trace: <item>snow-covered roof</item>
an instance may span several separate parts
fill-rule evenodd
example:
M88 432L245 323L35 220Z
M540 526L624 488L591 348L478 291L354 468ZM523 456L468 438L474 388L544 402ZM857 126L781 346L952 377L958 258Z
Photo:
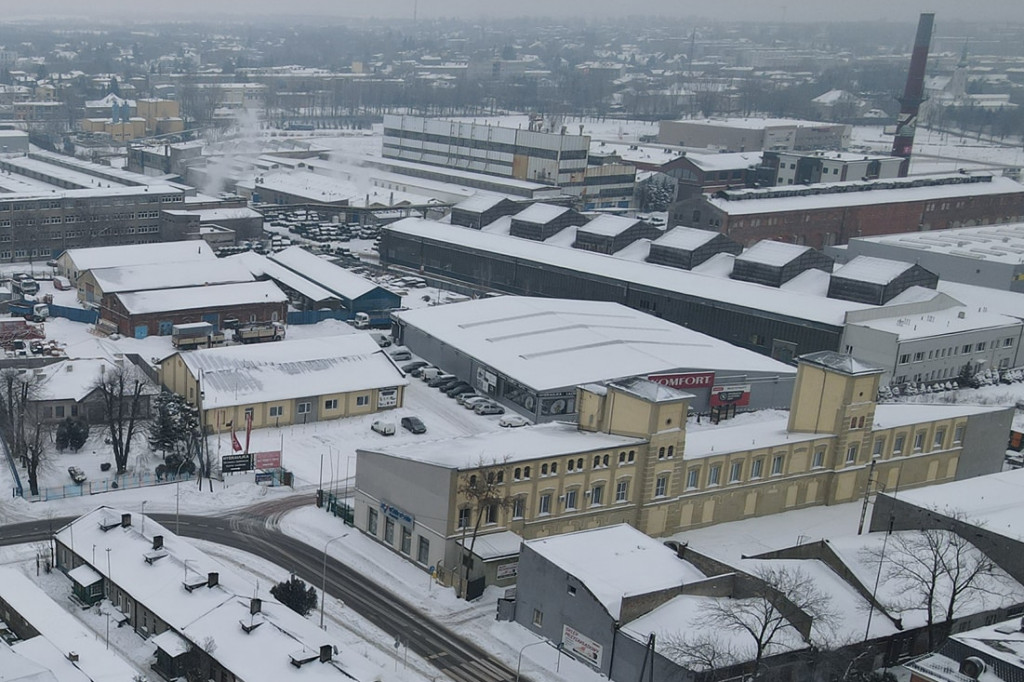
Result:
M708 154L694 153L688 153L685 158L703 171L714 171L744 169L761 164L762 156L760 152L737 152L733 153Z
M277 602L264 587L256 587L229 567L176 536L152 519L131 513L131 526L119 525L124 511L108 507L102 507L82 516L57 532L55 538L105 577L111 580L196 646L215 639L217 646L209 650L212 657L241 680L269 679L343 682L352 679L340 669L349 663L362 668L358 655L346 655L344 651L329 663L312 662L299 668L292 664L291 655L301 650L304 658L317 657L321 645L336 644L313 623ZM250 601L254 596L262 600L260 614L250 615ZM180 652L181 643L166 637L160 643ZM153 537L163 536L163 549L153 550ZM114 681L135 679L129 676L93 678ZM247 633L240 624L263 623ZM218 573L216 585L209 586L209 573ZM88 637L102 649L102 643L90 632ZM94 545L104 549L91 560Z
M527 541L526 545L542 557L582 582L613 618L618 619L623 598L632 595L639 595L680 586L705 579L705 575L689 562L679 558L673 550L626 524L580 531Z
M53 190L52 186L44 191L35 191L12 193L0 195L0 201L5 202L39 199L71 199L101 197L125 197L147 195L159 196L168 195L183 195L183 189L169 184L160 183L146 186L102 187L83 189Z
M460 539L456 543L468 548L472 542L473 553L485 561L518 555L523 539L520 535L512 531L505 530L494 533L477 535L474 543L469 539L464 540Z
M593 219L584 225L578 228L578 232L583 232L603 236L614 237L624 232L630 228L638 224L638 220L621 216L602 214Z
M214 223L225 220L252 219L257 219L262 221L262 214L255 210L247 207L235 207L233 208L221 208L186 210L167 210L166 213L176 215L198 215L200 219L200 223Z
M776 288L648 263L641 263L588 251L553 246L549 244L415 218L406 218L390 225L386 229L418 238L437 240L487 252L531 260L551 267L586 272L616 280L714 300L733 305L841 327L848 311L872 309L876 306L781 290Z
M403 386L409 383L368 334L349 334L341 336L282 341L271 344L256 344L197 350L180 354L192 375L197 377L202 371L203 408L207 409L374 389Z
M865 256L857 256L852 260L834 271L833 276L849 280L853 280L882 285L888 284L913 267L913 264L895 260Z
M309 172L296 172L286 170L263 173L258 176L259 182L247 179L238 182L236 186L258 192L264 190L279 192L306 199L313 202L326 203L346 202L360 195L360 188L354 183Z
M728 190L729 199L716 195L709 198L709 203L730 216L831 209L854 206L873 205L919 201L947 200L958 197L973 197L1024 193L1024 187L1010 178L993 176L990 181L956 184L932 184L912 186L913 181L924 181L928 178L940 180L946 178L954 179L966 177L958 174L954 176L916 176L900 183L895 179L809 185L796 190L791 187L755 190ZM787 192L804 192L794 196L782 196ZM821 193L810 193L811 189L818 189Z
M577 454L605 449L612 450L637 446L646 443L645 439L620 436L599 432L580 431L575 424L555 422L533 426L430 441L419 440L394 445L363 449L373 452L448 468L464 470L476 468L483 462L515 462Z
M779 267L786 265L805 253L812 250L811 247L768 240L761 240L750 247L736 257L736 261L742 261L762 264Z
M477 194L456 204L453 208L474 213L482 213L494 207L507 198L500 195L482 194Z
M76 358L63 360L34 370L39 375L37 392L33 399L45 401L64 400L82 401L94 390L96 383L105 372L117 371L119 362L101 358ZM148 394L159 392L158 388L147 380L143 393ZM134 366L126 360L119 360L130 368Z
M690 251L694 250L708 243L721 233L715 231L705 230L689 227L680 226L670 229L651 243L655 245Z
M84 674L84 678L93 682L129 682L136 679L136 671L114 652L104 647L102 640L52 600L23 573L13 568L0 567L0 598L25 619L38 632L39 636L59 651L64 657L73 652L78 654L77 668ZM66 679L83 679L58 677L62 682ZM25 655L34 658L27 649ZM0 668L3 674L9 672L4 668Z
M292 246L270 256L271 260L301 275L307 279L349 301L355 300L379 288L375 283L327 261L297 246Z
M169 262L204 261L209 264L217 259L214 252L206 242L201 240L184 241L88 248L66 250L65 255L70 258L79 272L102 268L156 264Z
M251 251L246 251L239 254L227 257L222 261L237 263L244 268L256 278L267 277L313 301L318 302L339 300L338 296L291 270L271 260L265 256Z
M682 123L721 127L742 128L757 130L775 127L837 127L843 124L817 122L799 119L760 117L728 117L724 118L710 118L697 120L691 119L684 119L677 121Z
M611 302L503 296L397 312L393 314L400 322L419 329L443 343L539 392L587 383L653 374L675 369L720 370L773 373L783 377L792 376L794 368L767 357L633 309Z
M820 351L800 356L799 361L850 375L862 375L884 372L882 368L876 367L860 361L850 355L833 351Z
M611 382L607 385L652 402L667 402L685 399L693 399L693 395L666 385L638 377L634 377Z
M255 280L250 272L239 264L224 259L214 263L204 260L158 262L142 265L131 265L93 269L90 273L97 283L103 294L214 285L232 283L251 282Z
M1024 497L1024 469L1017 469L909 490L899 490L898 500L926 509L932 509L947 515L960 514L965 518L984 527L986 531L1002 535L1017 541L1024 541L1024 517L1021 513L1021 501Z
M971 260L1018 264L1024 263L1024 223L1011 223L977 227L948 229L924 232L919 231L875 237L860 237L851 239L851 252L856 252L859 243L863 242L879 244L908 250L907 258L912 258L917 251Z
M274 283L269 282L250 282L188 287L116 294L128 313L134 315L152 313L265 303L287 303L287 297Z
M538 224L545 224L564 214L571 209L567 207L542 203L534 203L513 216L514 220Z
M904 341L941 335L972 331L992 330L1013 335L1022 324L1020 319L996 313L983 312L967 306L956 306L951 308L919 314L879 318L853 322L851 324L889 333ZM1024 309L1019 313L1024 314Z

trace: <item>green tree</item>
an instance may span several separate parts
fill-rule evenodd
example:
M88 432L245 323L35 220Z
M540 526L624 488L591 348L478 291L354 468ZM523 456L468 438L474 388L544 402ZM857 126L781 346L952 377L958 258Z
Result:
M61 453L66 449L70 449L76 452L84 445L88 438L90 425L82 418L78 418L66 417L57 427L55 437L55 445Z
M304 581L293 574L289 580L278 583L270 590L272 596L280 602L301 615L306 616L315 609L318 599L315 588L307 585Z

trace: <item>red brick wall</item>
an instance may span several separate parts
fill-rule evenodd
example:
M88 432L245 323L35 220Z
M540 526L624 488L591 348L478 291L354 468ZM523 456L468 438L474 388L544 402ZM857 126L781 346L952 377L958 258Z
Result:
M286 322L287 306L286 302L256 303L237 306L211 306L207 308L182 311L168 311L138 315L129 315L116 295L103 296L100 317L116 324L119 332L125 336L134 336L136 327L142 325L148 325L148 335L159 335L159 322L170 322L172 325L203 321L203 315L218 314L221 322L229 318L236 318L243 322L248 322L251 315L255 315L258 322L272 321L275 311L277 315L277 321Z

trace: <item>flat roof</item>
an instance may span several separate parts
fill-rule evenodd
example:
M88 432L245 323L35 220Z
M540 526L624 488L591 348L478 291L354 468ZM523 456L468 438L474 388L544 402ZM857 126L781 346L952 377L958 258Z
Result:
M287 296L272 282L245 282L240 283L187 287L148 291L128 292L116 294L129 314L133 315L261 303L287 303Z
M184 190L179 187L168 184L157 184L145 186L125 186L82 189L34 191L5 194L0 195L0 201L4 202L43 199L72 199L94 197L113 197L134 196L147 194L156 195L182 195Z
M999 330L1015 334L1022 323L1020 319L996 313L985 312L969 306L957 306L951 308L925 313L868 319L861 321L852 321L848 324L887 332L903 340L937 337L943 335L970 331Z
M551 422L542 424L479 434L428 441L421 440L401 442L395 445L360 449L364 452L375 453L434 465L450 469L465 470L479 467L481 462L493 461L496 456L509 463L590 452L634 447L647 443L646 439L621 436L600 432L580 431L575 423Z
M571 210L567 207L542 203L535 203L512 216L514 220L539 224L547 223Z
M675 119L668 122L721 127L745 128L758 130L773 127L797 127L801 128L812 127L825 127L829 128L840 127L849 127L844 124L783 118L733 117L725 118L687 119Z
M745 250L740 254L736 256L736 261L743 261L779 267L786 265L805 253L813 250L811 247L768 240L761 240Z
M211 263L217 259L210 246L204 240L188 240L184 241L101 247L68 249L64 254L71 259L80 272L102 268L156 264L169 262L200 261Z
M594 218L582 226L578 227L578 233L582 232L604 236L615 237L641 222L634 218L629 218L621 216L603 214Z
M540 392L583 384L658 373L674 369L722 370L776 374L783 378L795 375L794 367L614 302L502 296L396 312L394 316L400 321Z
M689 251L694 250L708 243L720 234L716 231L706 230L690 227L678 226L672 228L656 239L650 244Z
M210 409L383 388L405 386L408 382L369 334L358 333L329 337L282 341L271 344L255 344L196 350L179 354L194 377L202 371L203 409Z
M728 199L716 193L708 199L709 203L730 216L740 216L756 214L816 210L842 207L898 203L916 201L948 200L952 198L1012 194L1024 194L1024 186L1007 177L992 177L990 181L912 186L913 182L926 180L957 179L966 176L956 174L939 176L915 176L911 178L820 184L797 188L791 186L754 190L728 190ZM798 195L785 196L786 192L802 192ZM810 193L814 189L818 189L821 193Z
M917 258L916 252L924 252L969 260L995 262L1018 265L1024 263L1024 222L965 228L955 228L924 232L916 231L877 237L858 237L850 239L849 249L854 252L859 242L867 242L907 250L906 258Z
M756 310L837 327L843 327L846 313L850 311L873 309L877 306L791 291L784 291L772 287L643 262L634 262L603 254L563 247L416 218L406 218L390 225L386 229L418 238L436 240L496 254L526 259L549 266L588 273L611 279L707 299L749 310Z
M582 582L614 619L619 617L622 598L632 595L641 595L703 580L707 577L690 562L679 558L675 552L660 541L650 537L626 524L561 534L527 541L525 545L553 564Z

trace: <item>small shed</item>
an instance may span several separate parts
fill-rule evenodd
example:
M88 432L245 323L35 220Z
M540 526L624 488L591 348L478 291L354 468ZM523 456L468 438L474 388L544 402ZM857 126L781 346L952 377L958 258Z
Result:
M510 236L540 241L544 241L567 227L579 226L588 222L586 217L571 208L551 204L535 203L511 217Z
M90 606L102 600L104 595L103 577L88 564L82 564L67 573L68 577L72 580L72 590L75 597L85 604Z
M584 225L577 230L574 248L602 253L611 255L640 239L656 239L662 235L662 230L640 220L612 215L600 215Z
M936 290L939 276L916 264L893 260L866 256L858 256L832 274L829 283L827 296L831 298L875 305L883 305L914 285Z
M689 270L705 262L720 252L737 256L743 251L743 246L720 233L701 229L680 226L672 229L651 243L647 262Z
M810 247L793 244L765 240L757 243L736 257L730 278L736 280L778 287L804 272L813 269L831 273L834 263L833 259Z
M497 195L476 195L465 200L454 206L451 212L451 224L476 229L480 229L484 226L492 223L499 218L515 214L521 211L521 205L507 198Z

